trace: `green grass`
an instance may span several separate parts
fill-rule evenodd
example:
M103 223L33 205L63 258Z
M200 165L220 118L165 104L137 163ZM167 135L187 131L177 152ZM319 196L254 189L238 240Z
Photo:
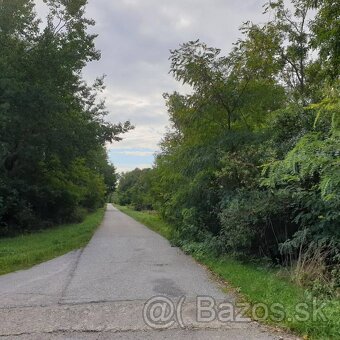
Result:
M239 302L248 302L252 307L259 303L263 303L268 307L269 315L266 319L260 321L286 329L293 331L307 339L340 339L340 300L316 301L313 308L313 298L302 288L295 285L286 278L279 275L277 271L247 263L242 263L230 258L218 258L200 253L199 255L191 254L194 258L203 264L227 283L226 287L237 295ZM138 212L126 207L116 206L120 210L167 238L171 238L171 226L164 222L157 213L151 212ZM328 320L324 321L320 320L320 315L316 314L316 318L313 318L313 309L316 310L322 302L326 304L322 310ZM275 308L272 304L280 304L280 310L283 306L284 317L270 311L270 308ZM302 303L301 308L311 316L304 320L298 318L306 316L296 309L297 305ZM261 315L261 309L256 309L259 313Z
M295 285L286 278L281 277L278 272L250 264L241 263L235 260L228 258L215 258L206 256L199 258L200 262L206 265L209 269L228 282L232 287L236 288L240 299L248 302L253 306L259 303L264 303L269 309L269 316L265 321L266 323L279 326L293 331L310 339L340 339L340 300L329 300L327 301L315 300L301 287ZM271 306L278 303L284 312L284 317L277 320L277 314L270 311ZM325 304L322 310L326 318L324 322L318 313L313 319L313 310L316 311L323 302ZM299 304L309 315L306 319L300 320L304 315L297 309Z
M94 232L102 220L104 213L104 208L88 215L82 223L63 225L30 234L8 238L4 238L0 239L0 275L22 269L28 268L34 265L51 259L64 254L72 250L84 247L91 238Z
M172 229L170 225L165 222L155 211L137 211L125 206L121 206L116 204L113 205L118 209L136 220L145 225L150 229L158 233L167 239L171 239Z

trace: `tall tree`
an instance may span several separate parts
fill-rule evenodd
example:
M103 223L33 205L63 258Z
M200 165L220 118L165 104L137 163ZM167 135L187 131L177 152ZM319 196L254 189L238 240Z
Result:
M104 88L103 79L99 78L92 86L88 85L82 78L81 71L88 62L99 59L100 54L95 48L94 41L96 36L88 33L88 27L95 23L85 17L85 0L45 0L49 10L46 25L41 31L34 10L34 3L30 0L1 0L0 5L0 141L0 223L5 229L14 226L25 228L42 225L42 221L67 219L79 205L84 205L88 208L94 208L102 201L105 190L102 184L104 167L98 165L107 159L102 151L105 143L120 140L119 134L126 132L131 128L130 123L112 124L105 120L106 111L104 103L98 100L98 93ZM99 185L93 185L93 194L98 189L95 200L84 199L91 194L86 188L91 182ZM100 150L101 157L93 158L93 150ZM79 176L73 175L76 170Z

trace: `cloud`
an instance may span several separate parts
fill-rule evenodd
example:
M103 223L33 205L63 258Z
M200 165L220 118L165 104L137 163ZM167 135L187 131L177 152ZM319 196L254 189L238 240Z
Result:
M133 148L125 149L119 148L121 149L111 149L108 151L109 159L116 167L118 172L122 172L135 169L136 167L141 168L148 168L152 167L153 163L153 157L154 151L149 149L141 148Z
M119 151L114 152L117 154L121 154L131 156L136 156L140 157L149 156L154 154L154 151Z
M169 75L169 50L177 48L180 43L199 38L211 46L221 48L223 53L228 53L240 34L238 29L244 21L251 20L255 22L266 21L262 14L262 2L257 0L174 0L170 1L150 0L88 0L87 16L95 19L97 25L90 30L99 34L95 44L102 54L101 61L90 63L84 71L84 78L90 82L102 74L106 74L106 89L104 93L109 113L107 119L112 122L130 120L137 128L125 135L123 141L108 146L109 153L121 149L131 153L142 152L139 155L116 153L113 160L116 166L122 170L152 165L152 155L139 149L146 149L152 152L158 150L158 144L162 137L168 124L168 118L164 101L162 96L163 92L183 91L183 87ZM41 0L36 0L38 12L44 14L44 7ZM126 156L131 157L126 165Z

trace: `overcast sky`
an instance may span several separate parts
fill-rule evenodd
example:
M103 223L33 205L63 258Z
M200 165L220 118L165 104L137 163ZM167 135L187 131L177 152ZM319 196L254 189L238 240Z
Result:
M97 76L106 74L106 89L104 94L109 112L107 119L113 122L130 120L136 129L123 136L124 140L109 146L109 157L119 171L124 171L152 166L153 155L168 123L167 115L162 93L181 89L168 73L169 69L169 50L177 48L181 43L198 39L213 47L221 48L226 54L240 35L238 30L243 22L250 20L256 23L265 21L261 0L88 0L87 15L96 21L95 32L99 34L95 45L102 52L101 61L90 63L84 72L85 79L91 81ZM41 0L36 0L38 12L43 13Z

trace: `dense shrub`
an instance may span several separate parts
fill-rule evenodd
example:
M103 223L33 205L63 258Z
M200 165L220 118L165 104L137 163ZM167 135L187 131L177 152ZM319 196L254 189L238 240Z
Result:
M261 191L255 190L251 191L241 190L225 198L222 204L223 208L220 216L222 228L221 235L225 248L224 252L244 257L248 256L267 257L277 263L282 261L279 251L279 244L283 242L295 232L297 226L289 220L291 207L289 200L285 192L274 194L268 191Z

